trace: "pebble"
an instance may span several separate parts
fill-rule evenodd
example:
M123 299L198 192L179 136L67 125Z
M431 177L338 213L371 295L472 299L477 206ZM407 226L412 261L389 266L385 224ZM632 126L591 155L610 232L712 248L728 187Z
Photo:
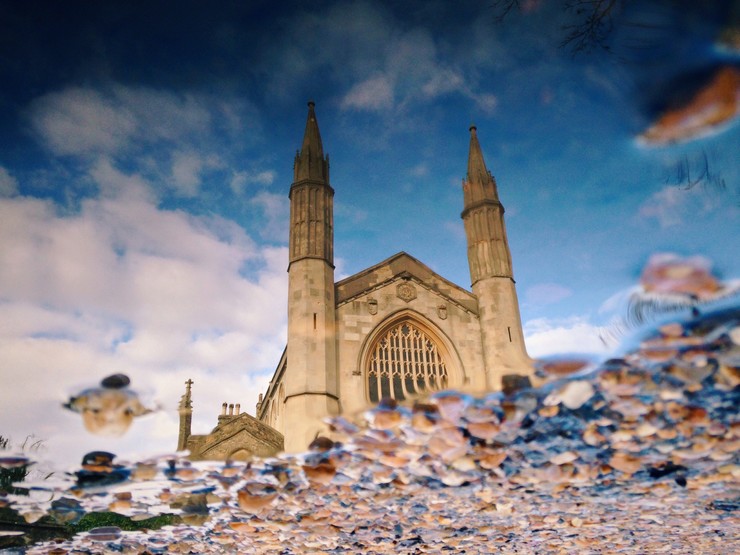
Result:
M100 387L87 388L72 397L62 406L72 411L81 414L84 427L89 432L96 435L115 437L120 437L127 432L135 418L154 412L142 403L137 392L128 388L131 380L124 374L115 374L102 379Z
M667 359L654 356L655 344L644 340L616 364L606 363L590 372L553 377L540 388L513 388L508 395L493 394L478 399L456 391L438 393L413 405L384 403L354 423L340 416L331 421L332 438L318 438L306 453L240 463L196 462L165 456L130 465L117 465L112 453L94 452L86 456L81 469L41 495L6 499L29 519L74 512L75 503L54 505L51 499L72 499L85 511L105 511L112 505L132 515L179 514L188 524L141 532L92 531L58 543L41 543L29 548L28 553L70 552L79 554L128 553L326 553L410 554L439 553L740 553L739 503L733 489L740 478L740 396L736 383L738 346L730 334L740 320L740 309L700 315L693 320L655 330L654 336L683 341Z

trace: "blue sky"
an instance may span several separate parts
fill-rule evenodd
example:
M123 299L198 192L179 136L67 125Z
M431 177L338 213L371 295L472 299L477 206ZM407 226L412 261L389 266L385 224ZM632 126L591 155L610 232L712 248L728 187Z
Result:
M404 2L221 2L206 8L201 2L0 2L0 361L4 385L0 401L1 433L23 438L28 432L61 444L68 437L77 437L75 451L105 447L98 438L86 438L73 414L58 414L58 401L76 388L120 371L165 408L174 407L188 377L195 379L196 433L212 428L222 401L239 402L250 411L279 359L286 333L287 197L295 151L300 146L309 98L314 99L335 192L335 248L338 280L404 249L464 288L470 285L460 213L470 125L474 122L503 204L528 345L533 354L579 350L605 352L598 330L619 312L610 301L632 289L647 258L656 251L706 257L725 279L740 276L738 217L740 203L739 126L734 123L707 137L668 147L642 147L634 140L662 111L718 67L738 64L737 56L719 51L713 43L730 15L730 2L645 1L616 14L604 48L579 53L560 43L579 18L560 1L528 1L499 22L491 2L408 1ZM132 432L142 449L175 447L174 411L162 410ZM707 182L688 190L679 178L681 166L700 172L706 158L711 174L725 180L724 190Z

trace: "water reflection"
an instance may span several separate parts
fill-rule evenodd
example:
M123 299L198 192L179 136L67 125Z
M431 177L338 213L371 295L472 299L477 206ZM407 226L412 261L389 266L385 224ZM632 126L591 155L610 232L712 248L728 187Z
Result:
M505 384L503 392L477 398L450 391L413 404L382 403L357 422L342 417L331 421L332 438L320 438L304 456L215 464L192 464L180 454L131 461L125 452L90 451L77 470L51 480L21 480L0 497L0 508L17 510L24 523L78 524L86 514L114 512L129 517L126 526L165 514L168 528L148 533L98 526L68 541L36 546L31 552L287 552L439 552L443 547L474 552L483 545L499 550L579 552L598 544L606 550L645 550L650 541L680 553L691 542L695 551L720 552L729 545L722 537L736 533L737 502L726 486L739 478L737 416L740 356L740 316L737 310L737 284L724 283L709 271L703 259L652 257L614 335L622 338L644 323L659 322L630 341L608 361L578 356L551 357L538 362L539 386L522 381ZM715 153L705 151L705 135L724 132L738 117L738 71L732 59L712 57L700 68L674 68L675 79L643 69L648 55L656 59L655 33L671 45L677 42L676 27L661 26L678 3L650 1L654 25L617 30L616 47L625 46L625 36L649 43L629 58L657 83L649 91L658 101L631 130L654 148L640 150L648 156L663 157L670 172L666 188L723 194L738 189L732 166L713 167ZM137 418L153 411L120 373L72 396L65 405L94 436L122 437ZM597 12L597 26L563 37L581 50L608 42L609 13ZM725 56L738 56L738 24L730 20L718 40ZM34 462L28 455L0 455L0 471L28 469ZM673 193L660 196L660 214L682 207ZM495 3L537 10L538 1ZM568 102L550 91L547 102ZM606 8L621 2L589 3ZM5 174L3 185L12 189L12 179ZM726 302L724 310L713 310L715 302Z
M129 388L130 379L122 374L114 374L103 379L99 387L89 388L72 397L63 406L70 410L81 414L84 426L89 432L97 435L119 437L126 433L135 418L153 412L153 410L144 406L141 401L137 392Z
M740 477L737 407L740 403L740 307L727 303L687 319L674 318L639 334L635 349L586 371L566 377L551 376L543 386L478 397L451 391L437 393L412 405L384 401L354 424L341 417L331 420L332 437L318 438L306 453L248 462L196 463L170 456L134 463L115 463L113 453L93 452L85 456L81 469L57 483L27 483L30 495L7 495L2 497L30 523L46 517L58 524L78 523L85 513L111 511L132 517L129 523L164 514L174 526L148 532L124 532L118 527L98 527L71 539L29 548L29 553L65 552L104 553L124 550L132 553L187 552L217 553L227 549L246 553L322 551L332 553L367 551L394 553L409 546L422 552L437 552L443 546L466 550L486 545L538 550L544 534L549 548L575 552L595 541L618 548L669 541L663 526L681 522L691 530L693 546L700 552L721 552L719 537L710 530L737 531L736 504L728 496L727 486ZM24 462L11 457L2 460L7 469ZM679 529L677 538L688 539Z

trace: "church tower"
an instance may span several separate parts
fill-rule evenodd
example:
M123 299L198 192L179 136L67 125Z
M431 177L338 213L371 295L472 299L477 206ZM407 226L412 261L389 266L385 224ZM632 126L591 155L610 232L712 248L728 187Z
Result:
M501 389L503 376L510 374L532 374L531 362L526 352L508 242L504 222L504 208L499 199L495 180L485 165L475 126L470 126L471 133L467 175L463 181L464 209L461 215L464 222L468 247L468 257L473 294L477 297L479 313L487 387L491 389Z
M181 398L178 408L179 418L179 433L177 450L181 451L186 449L188 440L191 435L192 413L193 412L192 408L191 387L194 382L190 378L185 382L186 388L186 392Z
M285 394L282 410L286 417L283 431L286 451L293 452L305 450L317 433L324 417L340 412L339 400L336 343L334 271L333 258L333 190L329 182L329 159L324 154L313 102L309 102L307 121L302 145L296 156L294 164L294 181L290 188L289 278L287 363L284 376Z

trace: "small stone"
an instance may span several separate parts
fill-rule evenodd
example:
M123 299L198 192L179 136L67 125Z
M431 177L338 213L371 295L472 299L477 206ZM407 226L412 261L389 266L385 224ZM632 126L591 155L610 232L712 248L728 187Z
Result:
M471 436L484 440L490 440L495 438L498 434L500 430L500 426L494 422L472 422L467 425L467 429Z
M101 386L105 388L114 389L120 389L126 387L130 384L130 380L127 375L121 374L115 374L104 378L101 382Z
M314 465L305 465L302 467L305 475L311 483L325 485L331 482L336 473L336 468L333 463L327 460Z
M319 452L323 452L331 450L334 446L334 442L330 439L322 436L319 436L311 442L311 443L308 447L309 451Z
M453 424L457 424L460 420L465 410L471 401L470 396L455 392L441 392L432 396L432 402L435 403L442 418Z
M237 492L238 505L243 511L251 513L259 512L270 505L277 498L278 494L274 488L263 484L257 484L253 483L247 485Z
M728 335L731 340L735 345L740 346L740 325L736 326L734 326L730 331L729 329Z
M574 461L578 458L578 454L572 451L566 451L550 458L549 462L556 465L561 465L569 463Z
M545 400L544 405L551 406L562 404L572 410L578 409L586 403L594 395L595 391L590 382L583 380L570 381L558 391L548 396Z
M505 395L509 396L518 391L531 388L532 386L529 376L514 374L507 374L502 377L502 391Z
M555 416L559 413L559 405L553 405L551 406L544 406L538 410L538 414L543 417L547 418Z
M497 453L491 453L484 456L479 459L479 465L483 468L488 470L496 468L500 466L507 456L506 452L499 452Z
M641 468L642 464L639 458L625 453L618 452L611 457L609 461L610 466L626 474L632 474L636 472Z

